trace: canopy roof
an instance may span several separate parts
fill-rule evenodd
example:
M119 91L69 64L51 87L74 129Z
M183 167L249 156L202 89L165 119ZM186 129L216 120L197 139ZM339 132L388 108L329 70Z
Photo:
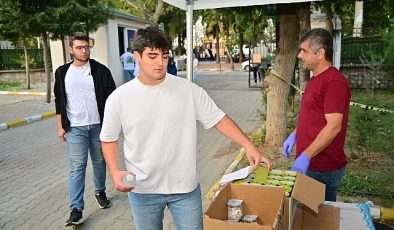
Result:
M188 41L186 51L187 58L186 69L187 71L186 78L191 81L192 71L193 71L192 60L193 27L193 10L222 8L242 6L263 5L276 4L285 3L308 2L312 0L162 0L162 1L186 11L186 36Z
M162 0L165 2L169 4L177 7L184 10L187 10L187 5L193 5L193 10L208 9L220 8L233 7L241 6L262 5L277 4L284 3L307 2L310 0Z

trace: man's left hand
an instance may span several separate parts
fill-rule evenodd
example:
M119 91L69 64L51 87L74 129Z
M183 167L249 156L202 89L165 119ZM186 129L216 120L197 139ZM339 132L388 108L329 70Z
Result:
M311 158L309 158L306 154L302 153L296 159L291 169L293 171L301 172L301 173L305 174L309 166Z

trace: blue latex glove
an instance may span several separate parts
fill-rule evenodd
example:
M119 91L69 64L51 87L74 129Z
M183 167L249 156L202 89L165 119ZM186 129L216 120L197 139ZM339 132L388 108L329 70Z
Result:
M309 166L311 158L310 158L306 155L303 153L296 158L296 159L291 169L293 171L301 172L301 173L305 174Z
M286 140L283 145L282 148L283 155L287 158L289 158L292 150L296 142L296 135L295 133L291 133Z

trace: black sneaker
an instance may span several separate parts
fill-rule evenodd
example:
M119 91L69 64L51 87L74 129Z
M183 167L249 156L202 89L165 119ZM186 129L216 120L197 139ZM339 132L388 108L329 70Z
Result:
M70 226L79 225L80 223L80 221L82 217L82 211L80 211L74 208L71 212L70 215L69 219L66 221L65 226Z
M105 192L101 192L97 194L95 194L95 198L98 203L100 208L102 209L109 208L111 206L111 202L108 200Z

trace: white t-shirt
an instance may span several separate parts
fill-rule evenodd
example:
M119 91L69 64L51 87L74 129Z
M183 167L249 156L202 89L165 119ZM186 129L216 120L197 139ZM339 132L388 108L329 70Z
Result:
M196 121L200 121L206 130L219 122L225 115L202 88L184 79L167 74L165 80L158 85L151 86L143 84L136 78L120 86L107 99L102 130L99 138L105 142L117 141L122 130L124 137L124 147L125 163L127 170L135 174L137 179L137 184L133 192L138 193L170 194L191 192L199 184L196 169L196 148L197 132Z
M100 124L100 118L98 110L94 84L90 66L89 62L82 67L77 67L71 64L66 74L65 79L65 87L67 102L66 108L67 110L67 115L70 122L71 127L82 126L96 124Z
M127 53L122 54L120 58L121 62L123 62L124 70L134 70L135 68L135 62L133 54L129 52L125 52Z

